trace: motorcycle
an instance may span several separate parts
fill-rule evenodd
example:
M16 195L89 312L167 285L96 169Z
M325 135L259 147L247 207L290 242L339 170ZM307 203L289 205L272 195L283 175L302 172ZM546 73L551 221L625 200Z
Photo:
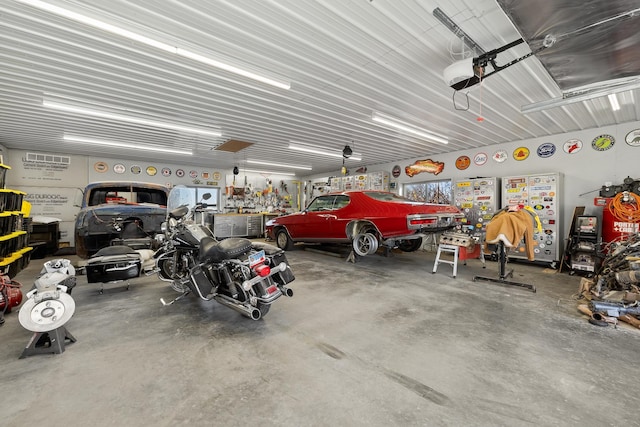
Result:
M258 320L266 315L274 301L282 296L293 297L293 290L286 286L295 279L283 250L275 246L242 238L228 238L218 241L205 223L205 212L210 194L206 193L202 197L203 201L194 204L195 190L182 186L175 186L170 193L167 206L167 221L162 224L163 234L159 235L160 247L155 254L157 272L160 279L171 283L171 288L182 294L170 302L161 301L163 305L171 305L191 293L206 301L214 300L254 320Z

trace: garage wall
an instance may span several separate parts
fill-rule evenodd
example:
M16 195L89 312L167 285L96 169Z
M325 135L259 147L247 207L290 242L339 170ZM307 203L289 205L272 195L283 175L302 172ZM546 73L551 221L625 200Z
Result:
M448 154L409 159L387 164L368 166L368 172L381 171L391 172L395 165L401 166L402 173L397 179L392 178L397 184L397 188L401 188L404 183L415 183L435 180L480 177L499 177L515 175L554 172L560 172L564 174L563 204L565 208L563 212L565 226L563 230L564 235L570 222L574 206L586 206L586 214L600 215L602 208L593 206L593 199L598 196L598 192L604 183L620 184L628 175L632 178L640 178L640 146L631 146L624 141L628 133L640 128L640 122L632 122L624 124L542 138L526 140L490 146L485 149L476 149L453 152ZM404 168L418 160L428 159L446 163L443 172L437 175L422 173L409 178L405 173ZM614 146L604 151L598 151L592 147L592 141L602 134L609 134L615 138ZM555 145L556 151L550 158L542 158L535 151L543 143L551 143ZM583 145L579 151L569 154L563 150L563 146L569 139L580 139ZM513 158L514 149L524 146L530 150L528 158L519 162ZM456 169L456 159L464 155L471 157L471 163L467 170ZM505 150L508 154L508 158L500 164L491 158L497 150ZM485 164L481 166L474 164L473 160L477 153L486 153L489 158ZM323 177L313 176L304 179L315 181ZM339 169L334 176L339 176Z

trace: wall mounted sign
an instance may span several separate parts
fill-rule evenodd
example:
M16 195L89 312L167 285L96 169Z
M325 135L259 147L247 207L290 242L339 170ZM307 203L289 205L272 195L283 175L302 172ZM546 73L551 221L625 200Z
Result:
M488 160L488 155L485 153L480 152L482 153L477 153L474 157L473 161L475 165L480 166L485 164Z
M413 165L407 166L405 168L405 172L407 176L412 177L415 175L423 172L430 173L437 175L443 171L445 165L444 162L434 161L431 159L417 160Z
M508 152L507 154L506 150L499 150L495 152L492 157L495 162L501 163L505 161L508 157Z
M597 151L604 151L608 150L613 147L615 143L615 139L612 135L604 134L600 135L593 139L592 144L592 148Z
M519 147L514 150L513 155L514 159L518 161L522 161L529 157L530 151L528 148L524 147Z
M392 169L392 175L394 178L398 178L399 177L401 173L401 169L399 165L395 165Z
M96 162L94 165L94 170L99 173L103 173L107 172L109 168L106 162L105 162L99 161L101 162Z
M157 169L153 166L148 166L146 169L146 173L150 176L155 176L157 173Z
M209 179L209 172L202 172L202 174L201 175L203 179Z
M213 175L213 179L216 180L220 180L221 178L221 173L219 172L214 172ZM215 185L217 185L216 183Z
M122 164L114 164L113 169L115 173L120 174L121 174L125 173L126 169L126 167Z
M171 175L172 173L171 169L166 167L164 168L162 168L161 172L162 176L167 177Z
M630 146L635 147L640 146L640 129L636 129L628 133L625 138L625 142Z
M461 156L456 159L455 164L456 168L460 170L464 170L468 168L469 167L471 163L471 159L467 156Z
M582 141L578 139L570 139L563 144L563 149L566 153L570 154L574 154L578 152L582 149L583 145Z
M536 151L538 156L542 158L548 158L554 155L556 151L556 146L552 143L543 143L538 147Z
M194 170L191 170L189 173L190 178L194 179L198 177L198 172Z
M141 167L138 165L132 165L130 171L131 169L132 174L136 175L141 173Z
M185 173L186 172L182 169L177 169L175 173L177 177L184 177Z

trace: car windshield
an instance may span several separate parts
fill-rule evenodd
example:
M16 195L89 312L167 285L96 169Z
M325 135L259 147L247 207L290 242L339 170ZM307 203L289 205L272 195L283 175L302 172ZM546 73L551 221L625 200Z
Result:
M370 191L363 193L367 196L376 200L388 202L399 203L405 203L414 204L419 202L417 202L409 199L403 196L388 192L375 192Z
M130 186L110 186L92 189L88 199L88 206L95 206L105 204L153 204L162 206L166 206L167 202L167 197L165 192L159 189Z

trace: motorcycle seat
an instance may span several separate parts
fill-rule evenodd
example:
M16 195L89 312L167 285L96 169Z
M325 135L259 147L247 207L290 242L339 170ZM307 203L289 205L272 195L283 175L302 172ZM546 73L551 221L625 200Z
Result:
M204 237L200 243L199 260L201 261L210 260L214 262L220 262L224 260L238 257L250 251L252 247L252 243L249 239L241 238L228 238L221 241L217 241L210 237Z

